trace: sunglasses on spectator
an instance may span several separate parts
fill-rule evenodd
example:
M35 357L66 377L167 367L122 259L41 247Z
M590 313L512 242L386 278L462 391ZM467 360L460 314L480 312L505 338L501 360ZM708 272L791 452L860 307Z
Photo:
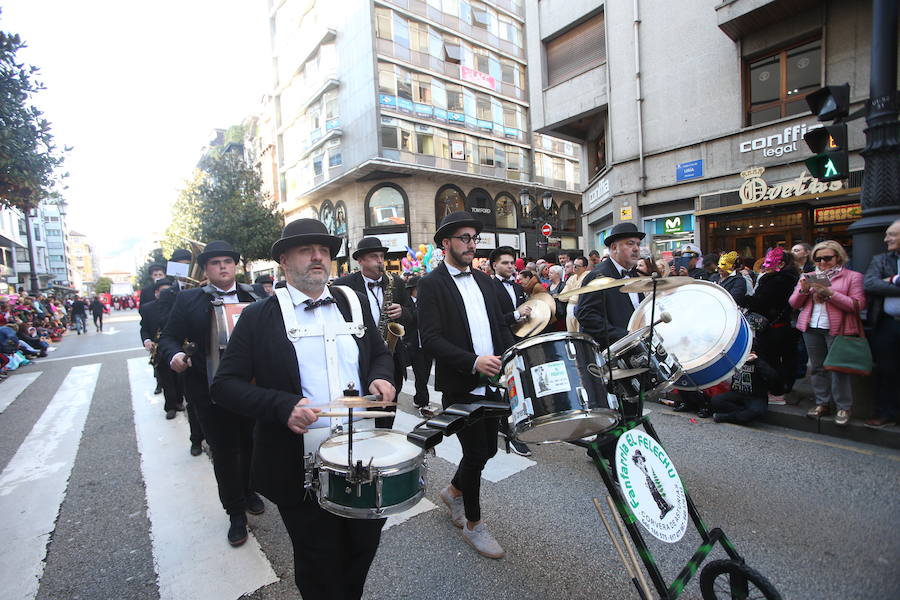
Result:
M831 255L827 256L819 256L812 259L816 262L830 261L835 259L837 255Z

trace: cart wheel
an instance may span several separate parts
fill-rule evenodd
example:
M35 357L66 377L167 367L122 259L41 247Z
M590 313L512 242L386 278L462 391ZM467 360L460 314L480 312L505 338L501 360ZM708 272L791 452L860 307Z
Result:
M699 581L700 587L704 600L781 600L781 596L772 584L762 575L742 562L731 560L716 560L708 563L701 571Z

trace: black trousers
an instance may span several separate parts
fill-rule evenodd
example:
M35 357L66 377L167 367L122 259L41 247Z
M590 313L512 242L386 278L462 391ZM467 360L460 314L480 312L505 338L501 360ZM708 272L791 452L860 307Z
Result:
M164 364L158 364L155 368L157 381L162 389L164 396L164 411L175 410L179 409L183 403L183 393L181 380L176 373Z
M253 420L228 411L206 400L193 403L211 452L220 501L229 515L244 512L247 506L247 498L250 492L249 479L252 448L252 438Z
M178 382L182 389L185 402L190 431L190 438L191 444L199 446L205 438L195 405L190 396L188 389L184 381L185 375L182 373L177 375Z
M773 367L778 374L781 381L781 388L780 393L785 393L793 388L794 381L797 371L797 363L798 359L797 344L798 331L788 325L780 327L769 327L758 334L759 356Z
M877 416L881 418L895 419L899 416L898 405L900 401L900 320L895 319L889 315L882 315L873 331L869 334L869 340L874 362L874 373L876 377L876 404Z
M466 519L473 522L481 521L480 495L481 474L486 464L497 452L497 439L501 418L493 417L480 420L460 431L457 436L462 448L463 456L451 481L452 485L462 492ZM488 390L485 396L475 396L467 393L461 394L443 393L442 404L445 409L453 404L479 402L484 400L498 402L502 400L499 393Z
M355 600L361 598L368 571L377 551L383 526L387 519L351 519L338 516L321 509L315 496L310 494L297 506L277 506L291 540L294 554L295 583L304 600Z
M433 362L433 358L422 348L410 350L410 359L415 381L415 387L414 404L418 407L423 407L429 405L429 392L427 387Z
M768 399L732 391L714 396L710 399L710 404L714 413L726 414L732 422L746 424L765 415L767 410Z
M97 328L102 331L103 321L103 313L98 313L100 314L93 314L93 322L95 326L95 328Z

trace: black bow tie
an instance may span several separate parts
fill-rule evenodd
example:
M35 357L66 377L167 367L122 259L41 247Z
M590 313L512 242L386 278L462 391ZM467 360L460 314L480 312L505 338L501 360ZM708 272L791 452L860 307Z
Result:
M455 278L466 277L464 276L469 276L472 274L471 270L467 271L462 271L454 275Z
M514 280L512 279L501 279L501 281L505 284L512 285L514 284Z
M375 289L376 287L380 288L384 288L384 285L381 280L377 281L371 281L367 282L368 288L371 289Z
M638 272L637 268L634 268L630 270L623 270L621 274L625 277L639 277L642 275Z
M324 306L335 303L335 299L332 297L326 297L316 300L309 299L305 301L306 305L305 310L313 310L319 307Z
M235 289L228 291L224 292L217 290L215 290L215 294L219 297L228 296L237 294L237 289Z

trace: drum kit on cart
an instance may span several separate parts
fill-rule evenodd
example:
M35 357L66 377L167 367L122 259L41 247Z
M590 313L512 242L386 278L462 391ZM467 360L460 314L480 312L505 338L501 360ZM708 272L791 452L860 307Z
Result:
M564 332L537 334L546 327L551 312L544 298L531 299L532 316L515 331L523 339L503 353L501 374L491 382L504 389L506 401L451 405L405 434L396 430L360 429L353 419L372 416L371 410L395 405L373 397L353 397L353 390L334 404L349 421L320 445L315 455L307 457L307 487L315 492L322 508L343 517L365 519L382 518L412 508L425 494L426 456L441 440L486 417L508 418L511 437L528 444L569 443L585 447L610 495L605 498L616 525L611 525L597 498L593 501L641 599L655 597L677 599L698 570L703 598L781 598L770 582L746 565L722 529L707 529L642 406L669 390L703 390L731 377L747 359L752 345L752 331L729 293L715 284L684 277L623 279L601 278L557 297L563 299L606 290L646 294L631 318L628 335L604 349L588 334ZM669 545L681 540L690 521L703 541L672 583L667 584L639 527ZM719 542L729 559L710 561L700 570L700 566Z

